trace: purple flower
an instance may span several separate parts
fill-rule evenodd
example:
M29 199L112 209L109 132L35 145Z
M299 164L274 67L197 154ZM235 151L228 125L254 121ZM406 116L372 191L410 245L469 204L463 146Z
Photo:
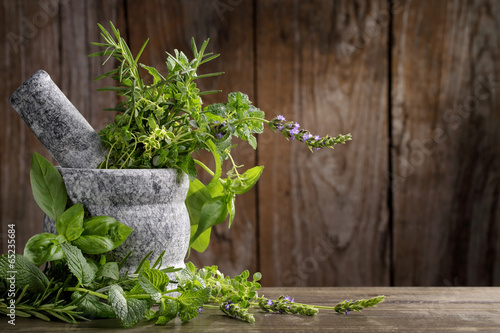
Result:
M348 313L349 315L349 310L347 308L345 311L346 316Z
M225 308L226 310L230 310L231 307L229 303L227 304L226 304Z
M315 135L314 138L314 140L320 140L320 136L319 135Z
M282 130L283 132L284 126L280 124L277 129L281 132Z
M200 315L203 311L203 307L199 307L198 312Z
M277 118L279 121L284 121L282 122L286 121L285 117L282 115L278 115Z
M220 139L224 136L223 135L222 133L218 133L214 136L218 139Z
M293 135L295 135L299 133L299 131L298 127L294 127L291 131L290 129L290 134Z
M313 136L309 133L307 133L303 135L303 140L306 141Z
M300 125L296 122L294 125L295 129L301 128L300 127Z
M273 304L272 300L268 300L267 305L272 305Z
M286 301L291 301L290 297L289 296L285 296L284 299Z

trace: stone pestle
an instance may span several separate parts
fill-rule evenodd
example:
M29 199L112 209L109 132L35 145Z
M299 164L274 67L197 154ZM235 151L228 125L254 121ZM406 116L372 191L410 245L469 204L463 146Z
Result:
M97 133L81 114L73 105L45 71L39 70L19 87L9 98L9 102L45 147L63 168L95 168L106 158L106 150Z

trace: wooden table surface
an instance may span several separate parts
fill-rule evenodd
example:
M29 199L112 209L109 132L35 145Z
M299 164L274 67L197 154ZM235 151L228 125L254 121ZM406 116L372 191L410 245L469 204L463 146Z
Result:
M368 298L382 294L387 296L386 300L376 308L370 308L361 312L352 312L348 315L342 315L324 309L315 317L264 313L255 309L255 323L250 324L227 317L216 309L205 309L203 314L184 324L177 318L166 326L155 326L153 321L149 322L145 321L130 329L124 329L118 326L118 320L97 320L73 325L56 321L49 322L28 318L16 318L16 326L7 324L7 317L1 317L0 331L35 332L161 332L169 331L180 332L324 332L332 331L339 332L389 332L393 331L412 332L420 331L431 332L483 331L488 332L500 332L500 287L353 287L349 288L264 288L261 293L270 299L282 295L294 296L297 302L319 305L333 305L339 301L350 299Z

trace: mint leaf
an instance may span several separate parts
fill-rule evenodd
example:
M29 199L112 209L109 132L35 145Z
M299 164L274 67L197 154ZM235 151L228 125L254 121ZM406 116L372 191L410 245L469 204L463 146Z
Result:
M190 180L191 181L192 181L196 178L197 172L194 160L190 155L184 155L186 156L182 158L180 165L179 163L179 168L185 173L187 174Z
M78 312L82 312L83 316L90 319L101 318L115 318L116 316L111 306L105 303L102 303L95 295L87 294L83 300L78 304L77 309ZM75 291L71 296L72 301L79 299L84 294L79 292Z
M41 233L35 235L29 239L25 246L24 251L24 255L26 258L37 266L41 266L43 263L56 260L62 259L64 256L64 254L59 246L56 241L57 235L49 233Z
M204 303L208 301L211 293L211 287L206 287L206 288L195 290L189 290L183 293L178 297L179 307L179 314L182 321L186 322L195 317L199 315L198 309L203 306Z
M98 254L110 251L122 244L128 237L132 233L133 229L109 216L97 216L83 220L83 231L79 238L78 238L71 243L81 249L84 253L91 254Z
M143 318L148 307L147 301L145 300L131 298L127 299L124 294L123 290L120 286L116 285L112 285L109 291L109 301L115 313L121 320L124 327L132 327Z
M66 207L67 199L67 194L63 179L57 170L53 167L49 161L37 153L34 152L30 168L30 179L33 195L36 202L45 214L55 221L62 215Z
M81 285L87 286L91 284L95 277L95 271L91 267L83 256L81 250L75 246L67 243L60 244L68 263L68 267L73 274L78 280Z
M72 241L76 239L81 235L84 230L82 227L83 225L84 211L83 206L79 203L78 203L67 209L57 220L56 223L57 232L59 235L63 235L69 240L67 241Z
M178 301L173 299L162 299L158 313L159 313L159 317L156 323L156 325L164 325L176 317L179 311L179 308Z
M8 284L12 277L15 281L16 290L21 290L27 285L29 285L28 290L37 293L43 292L49 284L49 280L42 271L22 255L4 254L0 256L0 280L5 280ZM9 273L11 272L17 272L15 273Z
M144 290L145 292L149 294L154 301L159 302L162 297L162 293L166 291L165 289L169 282L169 279L167 275L159 270L155 269L151 269L146 266L141 272L138 280L140 285Z

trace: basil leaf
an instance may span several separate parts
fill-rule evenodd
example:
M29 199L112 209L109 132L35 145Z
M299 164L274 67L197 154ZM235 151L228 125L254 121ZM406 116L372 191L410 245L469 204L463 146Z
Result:
M78 280L82 285L87 286L91 284L95 277L95 273L94 271L83 256L81 250L75 246L67 243L60 244L68 263L68 267L72 273Z
M236 195L234 194L232 194L228 202L227 203L227 209L229 213L229 217L228 228L230 228L234 219L235 215L235 201Z
M201 253L205 251L209 244L211 232L211 228L208 228L208 229L201 233L199 237L197 237L195 241L191 243L191 248ZM197 225L191 225L191 237L195 234L198 227Z
M67 199L67 194L63 179L57 170L53 167L49 161L37 153L34 152L30 168L30 179L33 196L36 202L45 214L55 221L62 215L66 207Z
M209 191L198 179L196 179L190 182L188 193L185 202L190 218L190 225L197 225L199 221L201 210L205 202L212 198Z
M41 233L35 235L29 239L25 246L24 251L24 255L29 261L33 263L37 266L41 266L43 263L56 260L62 259L64 255L59 245L56 241L57 235L49 233Z
M113 218L108 216L98 216L87 219L83 221L83 231L79 238L73 241L72 244L78 247L84 252L88 254L98 254L110 251L121 245L126 240L133 230L133 229L119 222Z
M49 280L45 274L25 257L22 255L4 254L0 256L0 280L4 280L8 283L15 281L15 286L17 290L21 290L28 284L28 291L39 293L44 291L49 284ZM16 274L9 273L14 270Z
M227 207L226 202L224 197L220 196L218 197L212 198L205 202L201 210L197 229L195 235L191 238L190 245L206 230L214 225L219 224L223 222L227 216Z
M207 188L209 188L213 186L215 186L219 183L218 181L220 178L222 174L222 162L221 157L217 151L217 147L215 145L212 140L207 140L205 143L207 147L212 153L214 158L215 164L215 173L212 179L208 185L207 184Z
M263 171L263 166L256 166L246 171L238 177L234 179L229 188L230 191L236 194L241 194L245 193L251 189L256 183L259 179Z
M57 219L56 224L57 231L59 235L64 235L70 242L76 239L81 235L84 230L82 227L83 223L84 213L83 207L79 202L68 209Z

